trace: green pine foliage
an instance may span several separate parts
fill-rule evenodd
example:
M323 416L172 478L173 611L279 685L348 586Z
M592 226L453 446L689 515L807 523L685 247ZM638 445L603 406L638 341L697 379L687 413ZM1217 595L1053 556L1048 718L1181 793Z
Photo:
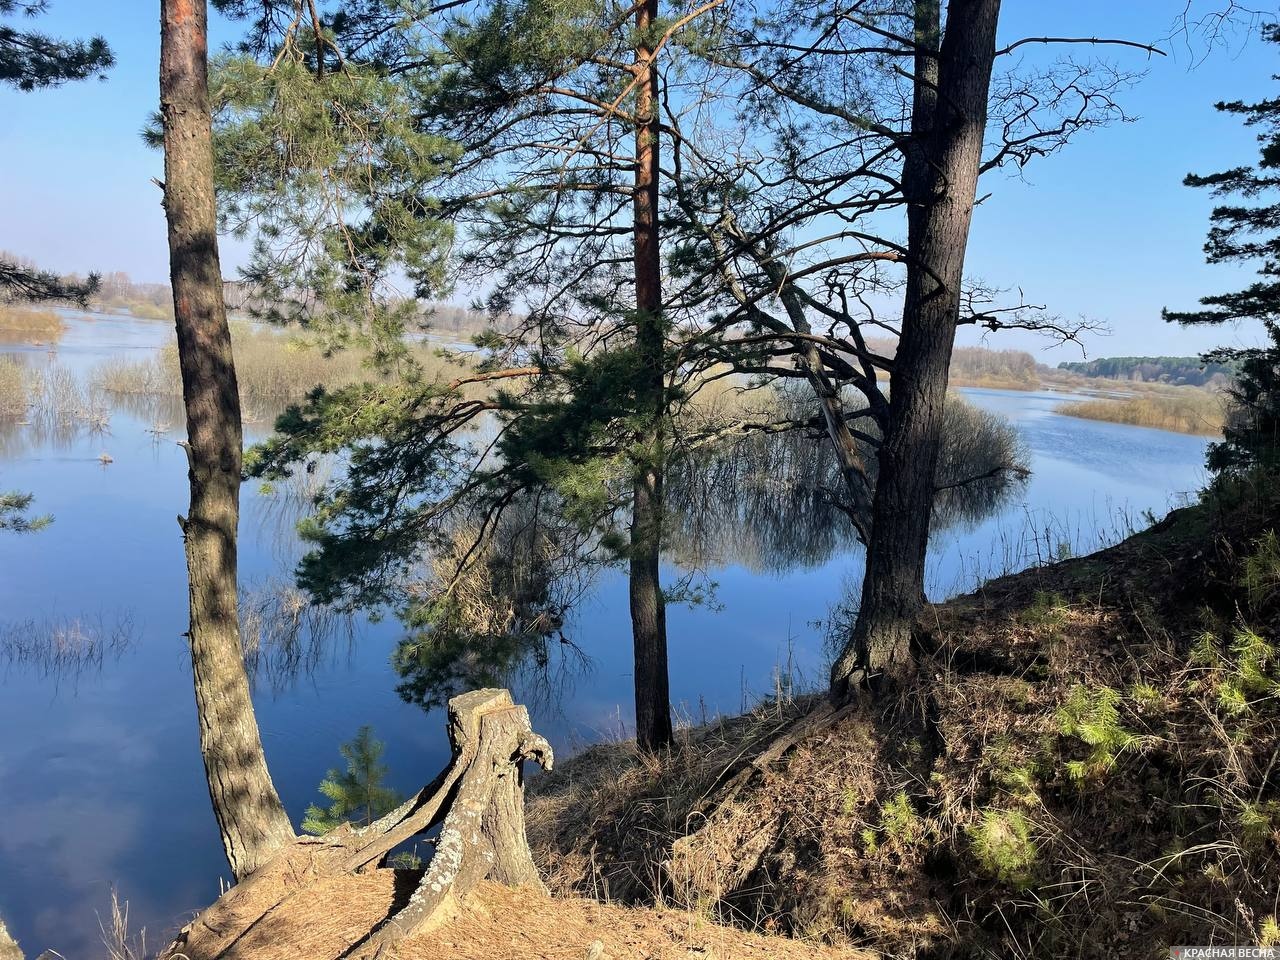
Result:
M403 802L400 793L383 785L389 770L381 761L386 746L374 737L372 727L365 725L360 728L354 739L341 745L339 749L346 762L346 770L331 769L319 786L319 790L330 802L325 808L313 803L307 808L302 825L303 831L316 835L324 834L346 821L365 826Z
M12 492L0 493L0 531L19 532L31 532L47 526L52 520L48 515L31 517L27 511L34 498L31 494Z
M87 40L59 40L35 31L21 30L13 23L0 22L0 84L7 84L23 91L59 86L65 83L102 75L114 65L115 60L105 40L100 35ZM0 0L0 17L18 17L33 18L47 12L49 0Z
M1118 691L1106 686L1091 688L1078 683L1073 688L1057 716L1060 732L1065 736L1081 740L1089 749L1086 758L1068 761L1066 767L1069 778L1078 782L1104 775L1112 770L1121 754L1138 746L1142 738L1122 725L1120 711L1123 697Z
M905 790L900 790L881 807L881 827L886 837L906 846L910 846L920 841L924 834L924 826Z
M1241 584L1244 588L1250 608L1257 610L1269 603L1280 593L1280 539L1274 530L1269 530L1256 542L1254 551L1244 559L1242 571Z
M1249 627L1241 627L1234 632L1230 646L1230 658L1217 685L1218 704L1227 714L1238 715L1251 710L1262 700L1275 697L1280 691L1280 684L1273 675L1276 664L1276 648L1269 642Z
M1280 466L1280 257L1280 99L1272 98L1253 103L1234 101L1217 103L1217 110L1240 117L1247 126L1257 128L1261 152L1256 166L1241 166L1210 175L1187 175L1186 185L1206 189L1215 197L1231 199L1214 208L1205 251L1209 263L1256 263L1260 279L1242 290L1201 298L1201 311L1164 311L1165 319L1187 325L1226 324L1256 320L1262 327L1266 342L1257 347L1223 347L1203 355L1205 363L1232 364L1239 370L1230 394L1235 404L1221 442L1212 446L1207 460L1211 469L1224 473L1242 473L1256 467L1272 469ZM1280 23L1263 26L1263 40L1280 45Z
M457 153L447 140L423 131L415 118L415 101L403 82L360 63L317 75L305 60L286 56L278 63L265 65L250 57L235 54L215 61L210 85L216 90L215 151L222 224L238 236L253 235L254 247L245 277L271 305L266 319L307 322L347 336L353 327L383 343L395 341L412 309L391 305L389 274L396 270L411 278L418 296L426 299L444 286L444 261L452 231L432 210L430 186Z
M967 828L971 849L982 871L993 878L1018 888L1028 886L1032 881L1037 860L1037 849L1032 834L1032 825L1021 811L988 809L982 812L981 820Z

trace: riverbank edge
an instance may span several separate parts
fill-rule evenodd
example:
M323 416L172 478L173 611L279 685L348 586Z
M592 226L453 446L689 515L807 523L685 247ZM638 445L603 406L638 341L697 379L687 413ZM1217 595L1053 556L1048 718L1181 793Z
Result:
M621 903L673 903L723 922L878 950L888 956L957 957L1058 955L1090 942L1093 956L1157 956L1176 943L1258 943L1278 940L1275 876L1280 876L1279 675L1272 638L1280 621L1280 502L1273 479L1230 484L1108 550L991 581L973 593L928 608L917 633L919 673L890 697L859 702L832 722L816 724L772 759L766 752L824 699L763 703L750 713L683 732L670 754L646 758L629 743L594 746L531 784L527 806L531 846L553 889Z

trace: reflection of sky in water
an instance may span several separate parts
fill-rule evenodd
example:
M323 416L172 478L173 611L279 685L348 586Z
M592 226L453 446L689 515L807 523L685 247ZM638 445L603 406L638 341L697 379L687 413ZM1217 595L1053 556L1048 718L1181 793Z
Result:
M146 430L150 420L116 411L109 436L77 438L55 448L17 444L0 449L0 489L32 490L57 522L36 536L0 538L0 606L7 620L130 616L137 634L133 647L69 687L31 671L0 668L0 908L31 955L50 946L69 956L97 955L97 919L113 882L130 901L134 925L147 924L154 943L216 894L225 869L201 768L184 642L186 582L176 515L186 507L185 458L171 437L157 443ZM1028 518L1057 517L1083 547L1112 524L1115 510L1166 510L1173 495L1201 485L1204 439L1055 416L1051 411L1060 396L969 390L971 401L1014 418L1031 451L1034 476L1016 502L973 528L948 531L934 546L929 578L934 596L952 591L1000 560L998 543L1023 537ZM775 666L791 664L809 683L821 683L825 667L817 621L860 573L860 556L854 554L776 577L733 565L712 572L719 608L673 606L669 612L672 693L678 709L697 723L704 711L736 713L746 700L771 689ZM336 745L370 722L385 741L395 785L408 792L434 776L447 756L442 720L399 701L388 658L400 634L395 622L359 621L353 650L338 649L313 672L279 693L258 692L259 719L274 778L296 823L326 769L338 761ZM630 721L630 634L624 578L611 572L575 613L570 632L595 663L560 705L534 704L535 726L562 748L611 734ZM82 372L112 352L155 349L170 335L165 323L110 318L73 323L58 347L58 361ZM241 576L246 583L287 573L297 550L279 536L292 522L250 484L245 487ZM105 450L115 459L106 469L95 460Z

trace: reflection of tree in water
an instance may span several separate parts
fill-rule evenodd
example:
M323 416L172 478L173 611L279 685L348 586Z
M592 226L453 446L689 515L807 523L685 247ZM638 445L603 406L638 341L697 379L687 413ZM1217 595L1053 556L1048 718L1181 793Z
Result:
M461 689L493 685L516 686L522 698L552 704L589 663L565 632L571 611L591 585L601 560L589 561L591 542L551 493L525 495L500 513L493 536L479 535L489 513L479 509L457 520L433 551L426 573L413 584L401 615L410 632L393 656L403 698L427 708L439 706ZM668 558L692 572L735 562L758 572L778 572L822 563L859 545L847 515L846 489L826 436L792 432L739 435L672 462L667 483ZM1025 474L1025 454L1014 429L1005 421L953 398L947 407L945 440L938 472L935 528L980 521L1004 504Z
M270 579L263 582L240 586L240 638L247 672L255 684L264 684L276 693L285 690L301 676L313 674L321 665L333 662L343 653L350 655L355 645L355 622L352 615L331 605L314 603L290 581Z
M856 531L846 514L852 507L831 446L820 434L794 430L780 433L756 432L726 440L673 463L669 472L667 545L670 557L682 566L704 568L737 563L753 571L774 573L826 563L837 553L859 547ZM1026 476L1026 453L1014 428L1005 420L951 396L946 407L943 444L937 474L933 527L935 532L960 524L975 524L999 510ZM875 457L869 444L863 442L863 454L874 479ZM796 413L787 408L761 421L792 419ZM804 398L774 400L780 406L807 402Z
M107 661L119 659L136 641L136 632L129 617L121 617L110 623L101 617L80 617L45 621L29 620L16 623L0 624L0 663L10 670L15 669L30 671L43 678L61 682L68 679L74 684L84 672L100 670Z
M252 481L242 489L242 516L251 518L251 526L242 520L242 541L249 535L285 569L296 565L305 550L298 533L299 526L316 511L318 499L326 488L342 470L342 459L335 454L312 455L289 476L263 484L252 491Z
M499 514L491 536L479 536L488 514L479 510L459 516L433 552L421 576L408 587L408 601L399 614L409 631L392 658L401 681L397 689L403 698L429 709L440 706L461 690L487 686L513 687L522 701L550 705L560 698L589 665L583 652L563 633L569 612L590 587L600 563L586 560L586 535L559 511L555 498L544 492L522 495Z

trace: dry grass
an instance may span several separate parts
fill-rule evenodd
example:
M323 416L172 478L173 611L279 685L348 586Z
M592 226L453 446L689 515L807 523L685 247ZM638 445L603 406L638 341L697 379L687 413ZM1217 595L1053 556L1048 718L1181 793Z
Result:
M264 418L290 403L299 402L318 385L334 389L378 376L368 365L368 352L352 348L326 356L320 349L297 337L243 323L232 323L234 359L246 421ZM98 365L91 374L94 384L115 396L181 396L181 378L176 345L171 343L154 356L139 360L115 358ZM429 376L447 374L457 369L424 347L416 355Z
M1030 392L1040 390L1042 385L1038 378L1030 380L1012 376L984 375L969 376L953 374L948 378L948 386L952 388L963 387L984 389L1018 391Z
M101 389L91 383L85 383L69 370L60 366L50 366L33 375L34 390L27 418L43 429L54 432L71 428L83 428L95 433L105 433L110 428L110 410L107 397Z
M57 341L65 331L65 322L61 316L53 311L0 304L0 340L41 343Z
M711 960L872 960L865 951L819 946L716 926L686 912L659 909L629 909L577 899L553 899L538 891L482 883L463 903L447 902L442 919L397 947L399 960L587 960L685 960L700 956ZM420 872L380 869L364 873L338 876L314 883L305 897L293 897L219 955L219 960L326 960L341 956L410 894ZM198 952L187 960L210 960Z
M99 916L99 924L102 940L107 952L107 960L146 960L149 956L146 945L146 931L144 927L135 934L130 931L128 900L122 903L114 886L111 891L110 914L105 918Z
M35 389L35 378L31 369L14 357L0 354L0 418L17 419L23 416L32 402Z
M1148 395L1117 398L1100 398L1068 402L1057 407L1055 412L1069 416L1195 434L1216 435L1221 433L1224 417L1224 400L1221 394L1193 387L1182 387Z

